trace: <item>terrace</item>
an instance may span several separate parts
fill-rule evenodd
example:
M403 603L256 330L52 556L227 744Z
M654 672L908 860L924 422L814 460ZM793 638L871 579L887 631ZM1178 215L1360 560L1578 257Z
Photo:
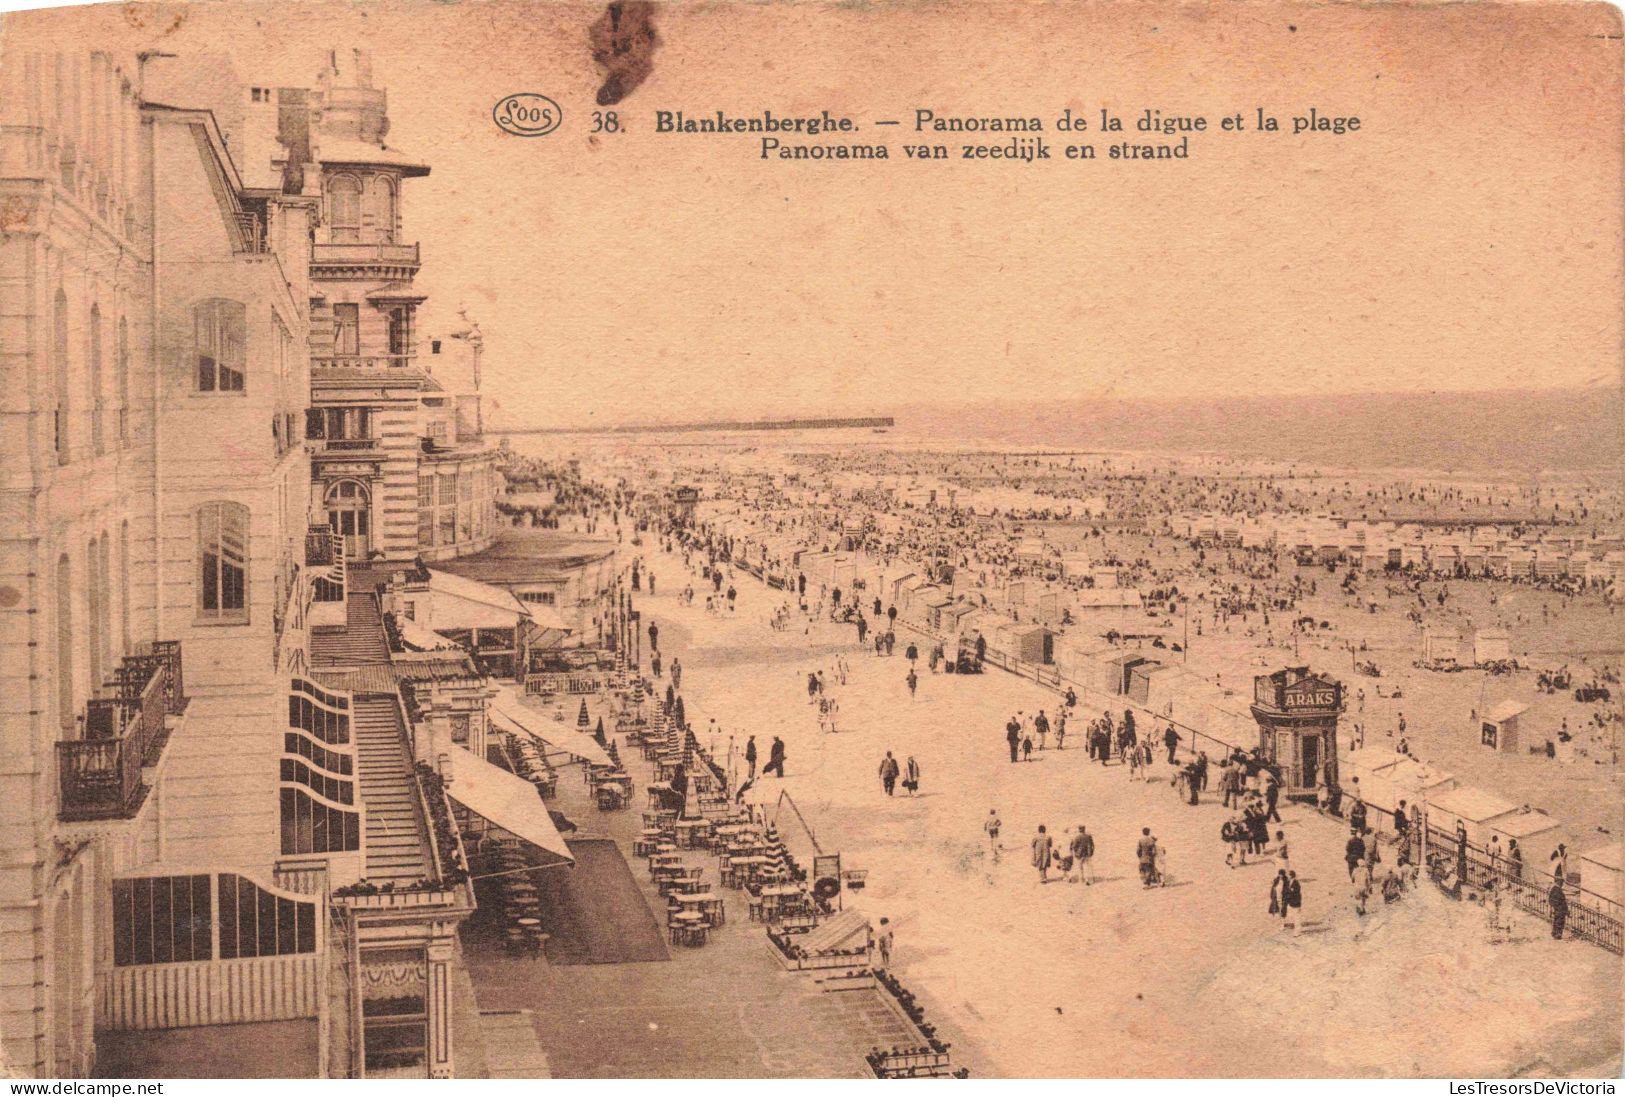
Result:
M142 773L145 767L157 766L169 736L169 718L181 714L186 706L179 641L158 641L145 653L124 657L109 687L114 694L87 701L80 738L57 742L60 812L63 821L86 821L135 817L149 790Z

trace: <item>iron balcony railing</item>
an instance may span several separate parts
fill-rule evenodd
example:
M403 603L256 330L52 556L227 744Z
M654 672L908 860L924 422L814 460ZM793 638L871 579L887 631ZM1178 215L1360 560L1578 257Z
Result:
M185 709L179 641L155 642L147 653L125 657L112 684L116 695L91 699L86 705L82 738L57 742L61 818L68 821L132 817L147 793L142 781L142 766L157 765L167 739L167 717Z

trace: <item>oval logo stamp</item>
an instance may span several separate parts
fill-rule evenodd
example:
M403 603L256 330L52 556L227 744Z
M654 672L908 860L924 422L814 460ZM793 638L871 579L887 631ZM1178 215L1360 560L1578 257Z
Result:
M516 93L507 96L497 102L493 109L492 116L497 126L506 132L520 137L538 137L547 135L557 129L562 120L562 111L558 104L548 96L537 93Z

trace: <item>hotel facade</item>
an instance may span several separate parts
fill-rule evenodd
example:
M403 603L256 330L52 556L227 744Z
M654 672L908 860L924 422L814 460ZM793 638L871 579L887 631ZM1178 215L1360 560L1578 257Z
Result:
M401 188L429 169L388 146L384 91L373 88L364 57L332 58L312 88L270 88L239 82L219 60L64 53L12 16L0 62L0 358L8 381L0 397L0 1055L7 1073L23 1076L248 1074L247 1054L286 1055L285 1071L304 1076L451 1076L460 967L456 928L474 907L464 850L436 758L434 714L456 708L463 742L481 743L482 707L438 698L438 684L403 691L379 613L383 568L483 550L495 539L498 478L479 418L479 327L461 316L441 333L419 332L418 249L402 233ZM478 675L450 688L478 697Z

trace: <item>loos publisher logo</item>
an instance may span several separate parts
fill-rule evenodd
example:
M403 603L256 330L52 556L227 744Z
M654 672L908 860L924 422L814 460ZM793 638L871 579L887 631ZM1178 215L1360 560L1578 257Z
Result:
M517 93L505 97L497 102L493 109L493 119L499 128L510 134L523 137L540 137L551 133L558 128L562 120L562 111L558 104L548 96L537 93Z

